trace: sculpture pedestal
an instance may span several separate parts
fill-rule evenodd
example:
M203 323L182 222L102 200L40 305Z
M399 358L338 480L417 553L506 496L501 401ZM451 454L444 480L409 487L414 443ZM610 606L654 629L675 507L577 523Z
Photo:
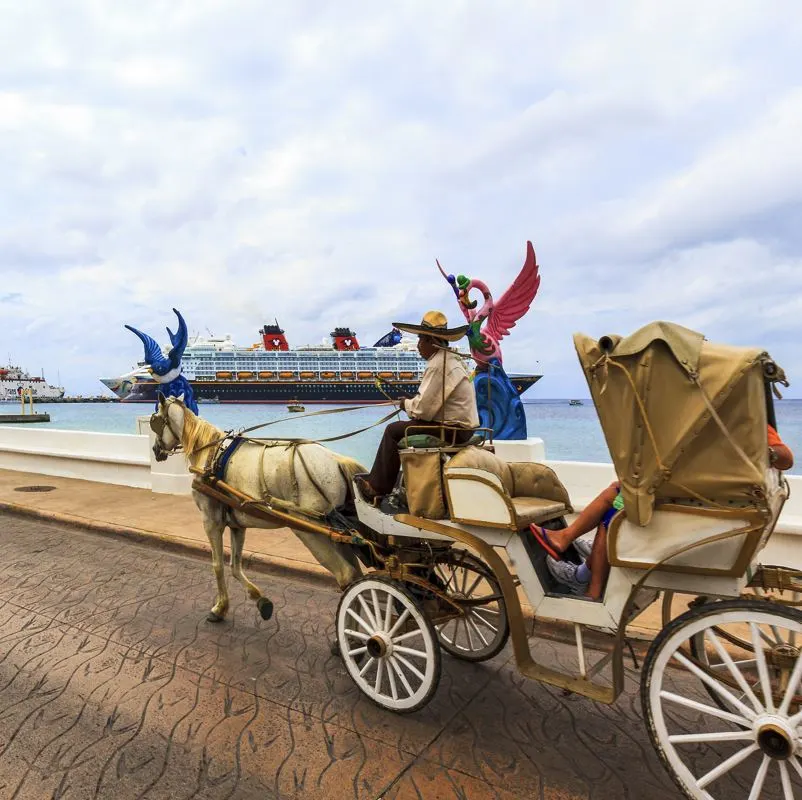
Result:
M155 442L155 435L150 429L149 424L150 416L137 416L137 433L148 436L151 473L151 491L158 493L185 495L191 494L191 486L193 477L187 469L185 455L181 452L171 455L163 462L157 462L152 449Z
M495 453L503 460L509 462L544 462L546 458L544 441L539 437L530 437L524 440L494 440Z

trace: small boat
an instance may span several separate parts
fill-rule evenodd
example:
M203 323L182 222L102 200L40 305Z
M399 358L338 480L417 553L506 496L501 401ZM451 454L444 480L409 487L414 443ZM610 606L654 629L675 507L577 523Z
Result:
M308 379L316 377L314 372L307 371L303 371L301 372L300 373L300 377L304 379Z
M354 376L353 372L349 371L345 371L341 373L341 377L344 379L352 379Z
M295 401L287 405L287 410L290 412L305 412L305 407L297 401Z
M325 379L333 379L335 376L335 372L326 371L321 373L321 377Z
M270 371L262 371L258 373L258 377L261 379L270 379L274 377L274 373Z
M357 378L360 379L368 379L373 377L373 373L371 372L365 371L361 371L357 373Z
M381 379L382 378L388 379L393 377L393 373L391 372L379 372L378 375Z
M254 372L244 371L239 373L238 371L237 376L239 380L251 380L254 376Z
M293 372L283 371L279 373L279 378L284 379L289 379L293 378Z
M580 400L574 399L569 401L569 405L574 406L579 406L583 405L582 401Z
M400 372L399 375L400 379L405 380L409 380L414 378L415 377L414 373L410 372Z
M222 372L217 372L216 375L217 379L221 379L228 380L232 378L232 373L227 371L220 371Z

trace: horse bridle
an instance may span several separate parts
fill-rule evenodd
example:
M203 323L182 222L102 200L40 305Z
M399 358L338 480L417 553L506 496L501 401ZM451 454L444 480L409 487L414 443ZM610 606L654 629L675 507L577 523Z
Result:
M181 436L175 431L170 423L169 414L165 409L165 416L159 415L159 412L153 412L150 418L149 426L156 436L156 444L162 452L169 454L177 452L181 447ZM163 434L166 427L174 437L176 444L168 451L163 445Z

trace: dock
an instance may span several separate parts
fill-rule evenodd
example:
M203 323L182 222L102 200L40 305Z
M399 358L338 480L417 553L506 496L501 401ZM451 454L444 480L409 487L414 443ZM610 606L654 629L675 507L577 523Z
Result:
M47 413L27 413L25 414L0 414L0 424L50 422L50 415Z

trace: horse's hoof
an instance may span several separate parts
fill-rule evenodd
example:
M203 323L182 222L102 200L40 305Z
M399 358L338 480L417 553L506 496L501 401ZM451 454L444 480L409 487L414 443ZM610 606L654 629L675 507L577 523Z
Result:
M331 655L340 657L342 655L340 647L338 640L334 640L330 645L330 649Z
M274 607L272 601L263 596L257 600L257 608L263 620L269 620L272 616Z
M224 621L224 617L210 610L206 617L206 621L212 623L219 623Z

